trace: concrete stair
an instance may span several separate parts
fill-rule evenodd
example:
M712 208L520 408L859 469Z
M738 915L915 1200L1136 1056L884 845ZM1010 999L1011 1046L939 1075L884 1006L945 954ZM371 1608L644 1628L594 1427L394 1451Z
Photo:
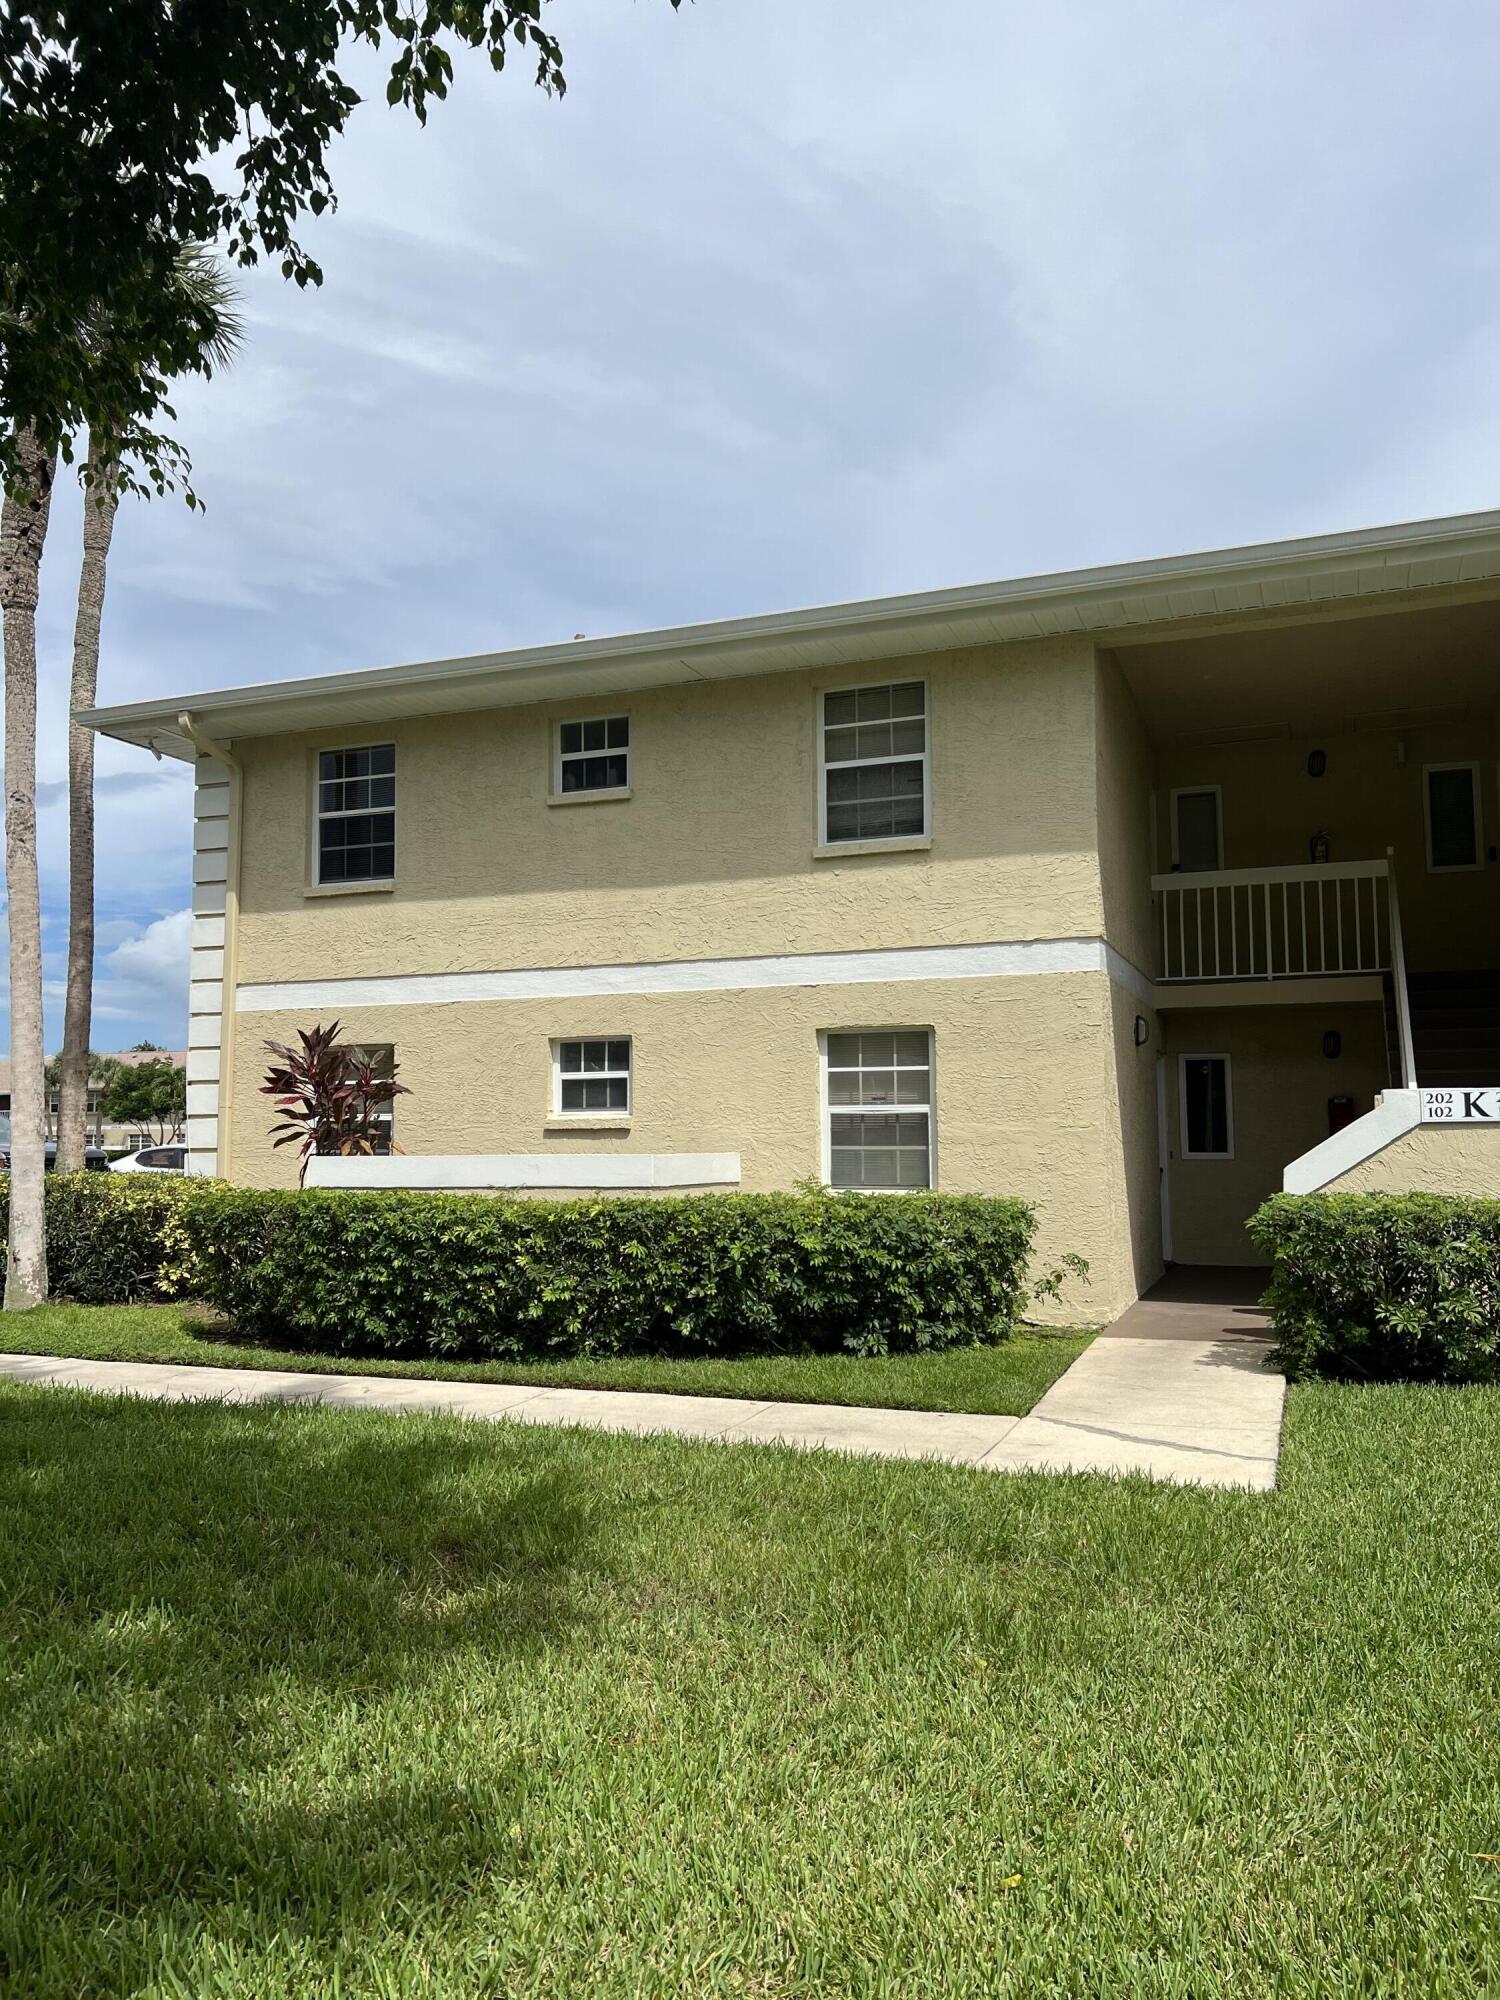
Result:
M1412 972L1407 977L1417 1081L1424 1088L1500 1083L1500 970Z

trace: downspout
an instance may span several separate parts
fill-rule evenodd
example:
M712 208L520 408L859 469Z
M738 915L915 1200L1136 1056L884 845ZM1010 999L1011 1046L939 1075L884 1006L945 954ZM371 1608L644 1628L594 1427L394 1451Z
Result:
M178 715L178 729L199 753L223 764L229 775L229 801L225 893L223 967L220 1016L217 1169L221 1176L227 1176L231 1156L232 1084L234 1073L234 996L236 988L243 774L240 764L225 745L198 728L190 711Z

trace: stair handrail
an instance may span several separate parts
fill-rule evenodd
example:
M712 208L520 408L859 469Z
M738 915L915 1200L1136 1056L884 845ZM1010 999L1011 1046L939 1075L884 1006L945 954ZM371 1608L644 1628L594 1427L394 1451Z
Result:
M1388 876L1388 903L1391 949L1391 970L1396 1003L1399 1047L1402 1073L1399 1087L1415 1088L1417 1081L1404 949L1399 904L1394 846L1387 848Z

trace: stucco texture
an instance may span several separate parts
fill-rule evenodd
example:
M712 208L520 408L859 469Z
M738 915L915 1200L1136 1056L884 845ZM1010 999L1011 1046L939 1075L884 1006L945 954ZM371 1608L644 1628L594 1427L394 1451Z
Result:
M1123 1222L1123 1247L1128 1254L1133 1297L1146 1289L1162 1275L1161 1164L1158 1131L1155 1064L1160 1048L1160 1020L1153 1010L1124 988L1111 985L1111 1017L1114 1072L1112 1168L1116 1181L1115 1210ZM1146 1022L1146 1041L1138 1044L1135 1038L1137 1018Z
M237 980L252 983L407 972L473 971L1100 935L1102 918L1096 850L1093 645L1061 638L888 663L836 676L777 675L355 729L328 736L250 740L237 747L245 772ZM817 699L824 687L897 682L927 679L932 763L931 849L817 858ZM316 748L389 739L397 744L397 886L394 892L308 896L312 775ZM569 717L626 713L631 719L631 797L607 802L550 805L553 725Z
M1500 1130L1471 1125L1420 1125L1332 1182L1322 1191L1350 1193L1404 1193L1416 1191L1500 1199Z
M1192 1265L1263 1263L1242 1223L1266 1197L1280 1190L1285 1165L1328 1136L1328 1099L1339 1094L1353 1097L1355 1116L1368 1112L1388 1079L1383 1012L1377 1004L1189 1010L1165 1014L1172 1235L1175 1262ZM1231 1159L1183 1158L1179 1058L1183 1054L1230 1056L1234 1151ZM1339 1032L1343 1050L1336 1060L1323 1054L1323 1037L1329 1029Z
M820 1029L924 1026L934 1033L937 1185L946 1191L1021 1195L1039 1206L1038 1268L1071 1251L1089 1259L1092 1279L1045 1313L1056 1321L1107 1321L1135 1296L1142 1241L1154 1226L1148 1212L1132 1217L1122 1177L1113 988L1101 974L1076 974L808 988L346 1010L341 1017L352 1040L393 1043L409 1095L397 1104L397 1138L418 1153L740 1152L745 1190L777 1190L822 1172ZM585 1035L630 1036L633 1044L633 1111L627 1128L559 1128L552 1114L550 1039ZM295 1160L269 1146L267 1103L258 1093L265 1039L284 1041L308 1021L302 1015L258 1012L239 1016L234 1070L231 1177L251 1185L287 1185L295 1180ZM1140 1120L1142 1086L1130 1084L1128 1122Z
M1095 775L1097 834L1104 933L1116 950L1148 978L1154 974L1157 947L1150 882L1154 867L1151 836L1151 801L1156 757L1135 699L1113 655L1104 652L1097 662L1095 693Z

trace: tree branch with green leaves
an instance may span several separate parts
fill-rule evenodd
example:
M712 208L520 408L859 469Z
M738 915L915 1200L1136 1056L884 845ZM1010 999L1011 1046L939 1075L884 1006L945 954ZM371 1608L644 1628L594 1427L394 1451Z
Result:
M121 466L124 490L157 491L188 483L188 460L165 430L173 415L166 393L174 376L209 372L203 316L170 283L180 245L218 243L242 266L270 257L299 286L321 282L321 271L296 238L298 222L337 206L328 153L361 100L344 71L358 44L392 52L385 96L423 121L454 81L454 52L474 51L498 71L522 59L543 91L560 97L565 87L561 47L543 23L544 0L269 0L207 6L187 0L63 0L0 8L0 480L16 471L14 436L27 431L67 457L71 437L85 428ZM102 313L119 336L102 348L82 333Z

